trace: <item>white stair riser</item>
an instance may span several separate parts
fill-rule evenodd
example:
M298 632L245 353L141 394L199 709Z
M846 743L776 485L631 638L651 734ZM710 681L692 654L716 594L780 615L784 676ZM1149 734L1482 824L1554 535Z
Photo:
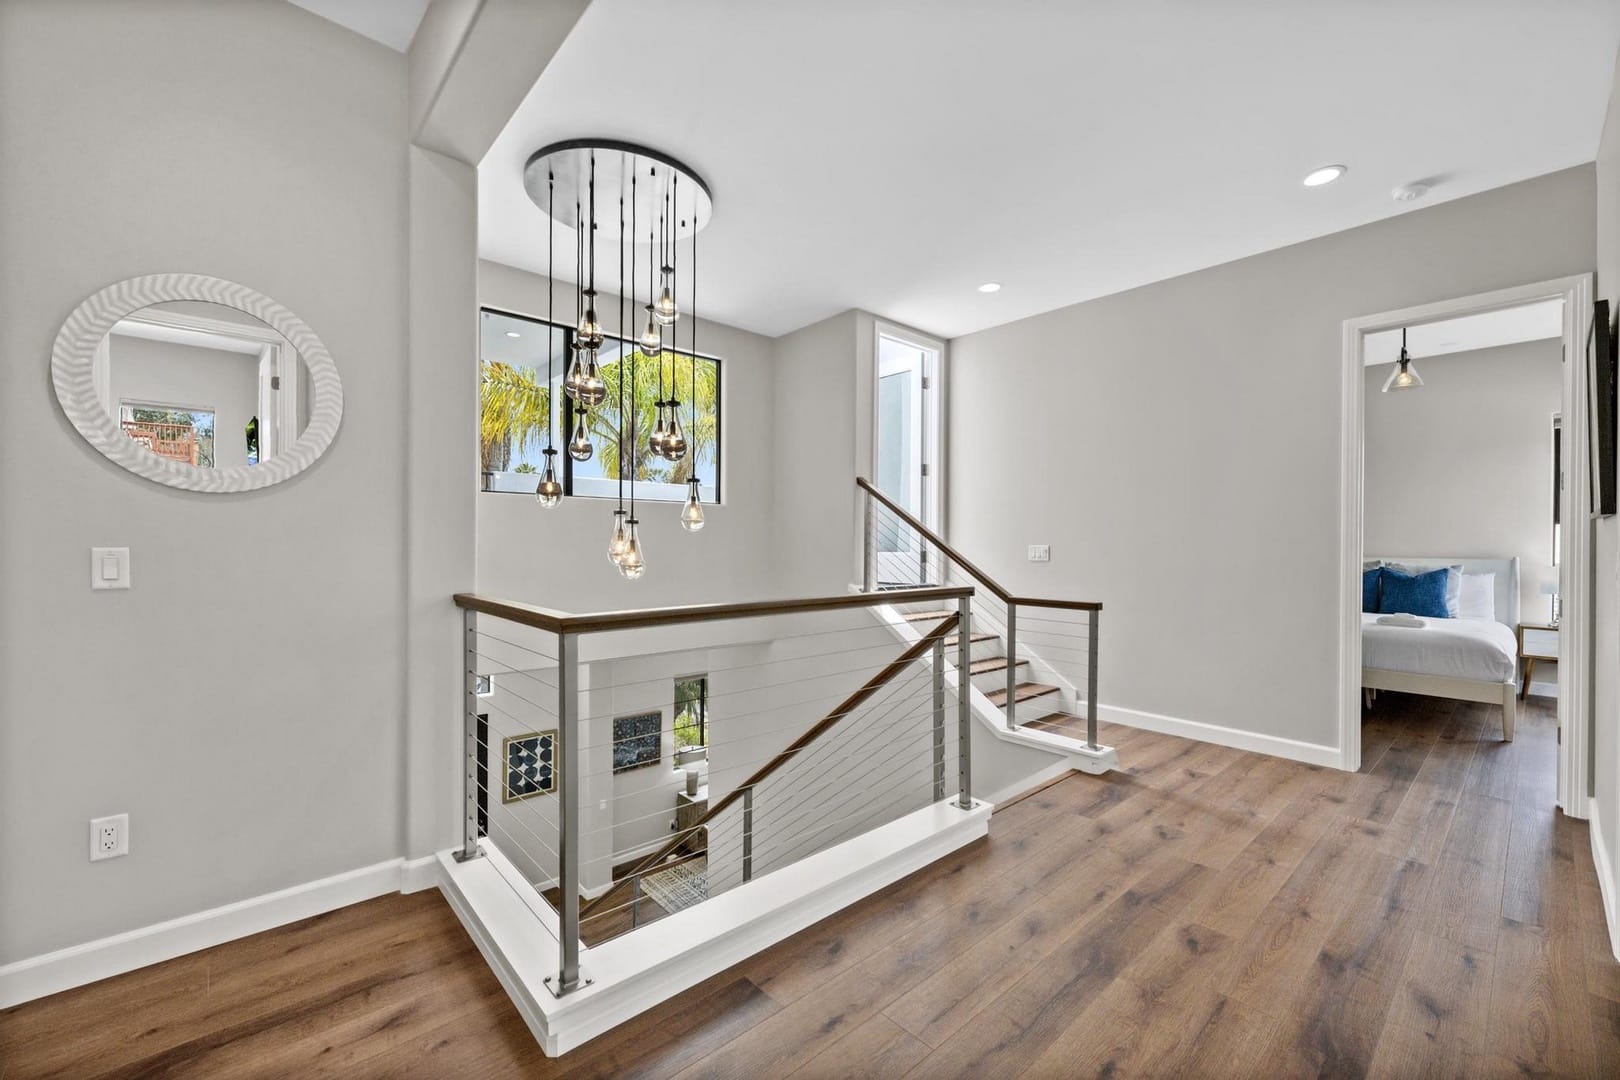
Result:
M1007 669L1001 669L975 674L972 678L974 686L981 691L987 693L1005 689L1007 680ZM1016 682L1031 682L1030 665L1025 661L1020 661L1016 667Z

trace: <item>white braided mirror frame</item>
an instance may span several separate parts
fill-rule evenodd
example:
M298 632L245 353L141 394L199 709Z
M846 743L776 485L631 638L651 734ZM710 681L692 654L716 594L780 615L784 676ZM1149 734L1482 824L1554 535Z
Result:
M287 480L313 465L333 441L340 423L343 405L341 381L330 354L317 336L299 317L262 293L227 280L197 274L173 273L134 277L106 287L82 302L63 324L52 350L53 386L65 415L85 440L113 462L142 477L172 487L207 493L240 493L259 489ZM150 453L124 433L104 408L94 382L97 346L121 319L153 305L180 301L199 301L224 305L251 315L281 334L298 352L307 370L310 396L307 425L290 446L260 464L210 468L175 462Z

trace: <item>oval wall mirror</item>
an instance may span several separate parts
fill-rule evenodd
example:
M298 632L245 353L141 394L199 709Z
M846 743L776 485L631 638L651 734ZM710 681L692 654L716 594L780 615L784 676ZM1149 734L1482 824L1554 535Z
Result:
M59 331L51 357L55 391L66 416L84 438L110 460L147 479L191 491L225 493L252 491L286 480L311 466L333 442L342 413L342 386L331 356L314 332L292 312L255 290L218 278L192 274L160 274L129 279L100 290L76 308Z

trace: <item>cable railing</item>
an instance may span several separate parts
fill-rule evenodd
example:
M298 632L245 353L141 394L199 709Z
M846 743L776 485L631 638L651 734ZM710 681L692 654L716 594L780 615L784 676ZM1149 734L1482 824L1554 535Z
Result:
M463 611L465 666L463 862L497 852L501 875L523 898L556 941L560 967L548 984L560 997L582 986L580 949L589 949L934 804L972 808L969 696L946 682L948 648L958 669L967 669L974 635L973 585L961 583L826 597L577 614L469 594L454 597ZM700 680L703 710L708 743L696 761L691 748L674 751L675 686ZM893 602L930 608L914 639L897 645L894 630L872 610ZM744 634L711 625L758 619Z
M1075 737L1082 726L1087 747L1097 749L1098 636L1101 602L1015 595L959 552L906 509L865 478L855 478L864 525L862 592L894 598L912 587L969 581L980 588L975 605L975 627L980 636L967 671L992 704L1004 711L1006 727L1037 729Z

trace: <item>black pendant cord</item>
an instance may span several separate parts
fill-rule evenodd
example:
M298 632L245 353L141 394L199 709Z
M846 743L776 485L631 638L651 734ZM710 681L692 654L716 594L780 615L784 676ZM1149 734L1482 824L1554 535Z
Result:
M575 324L576 330L583 314L581 284L584 277L584 227L583 208L576 199L576 309Z
M554 311L553 266L554 244L554 176L548 171L548 196L547 205L548 227L547 290L547 318L548 330L546 347L547 355L547 376L546 399L548 408L547 417L547 454L554 452L553 433L553 372L551 340L550 335L555 330Z
M625 230L624 201L621 188L621 195L619 201L619 282L618 286L619 300L619 318L621 351L626 342L622 331L625 326L625 275L624 244ZM618 458L617 473L619 510L623 510L623 492L624 456L621 449ZM622 436L623 411L623 368L621 362L619 384L619 424Z
M697 436L697 421L696 410L697 400L696 375L698 359L696 342L697 320L696 310L697 264L696 255L698 224L694 207L691 243L689 319L691 323L689 363L691 374L690 428L687 440L691 458L689 474L695 480L697 476L696 448Z
M590 277L589 284L594 298L595 292L595 271L597 264L597 238L596 195L595 185L596 181L596 159L593 151L590 160L590 232L589 236L590 250Z
M668 265L665 245L667 236L666 213L660 213L660 256L661 270ZM658 399L655 403L661 414L664 404L664 382L663 378L664 362L662 355L657 358L658 368ZM658 301L654 300L655 308Z
M678 271L678 232L677 227L679 171L672 176L669 217L670 223L670 280L672 300L675 310L674 314L678 317L679 276ZM678 323L672 321L671 346L669 361L671 382L669 402L671 414L671 426L679 422L676 415L677 397L676 374L676 359L678 348Z

